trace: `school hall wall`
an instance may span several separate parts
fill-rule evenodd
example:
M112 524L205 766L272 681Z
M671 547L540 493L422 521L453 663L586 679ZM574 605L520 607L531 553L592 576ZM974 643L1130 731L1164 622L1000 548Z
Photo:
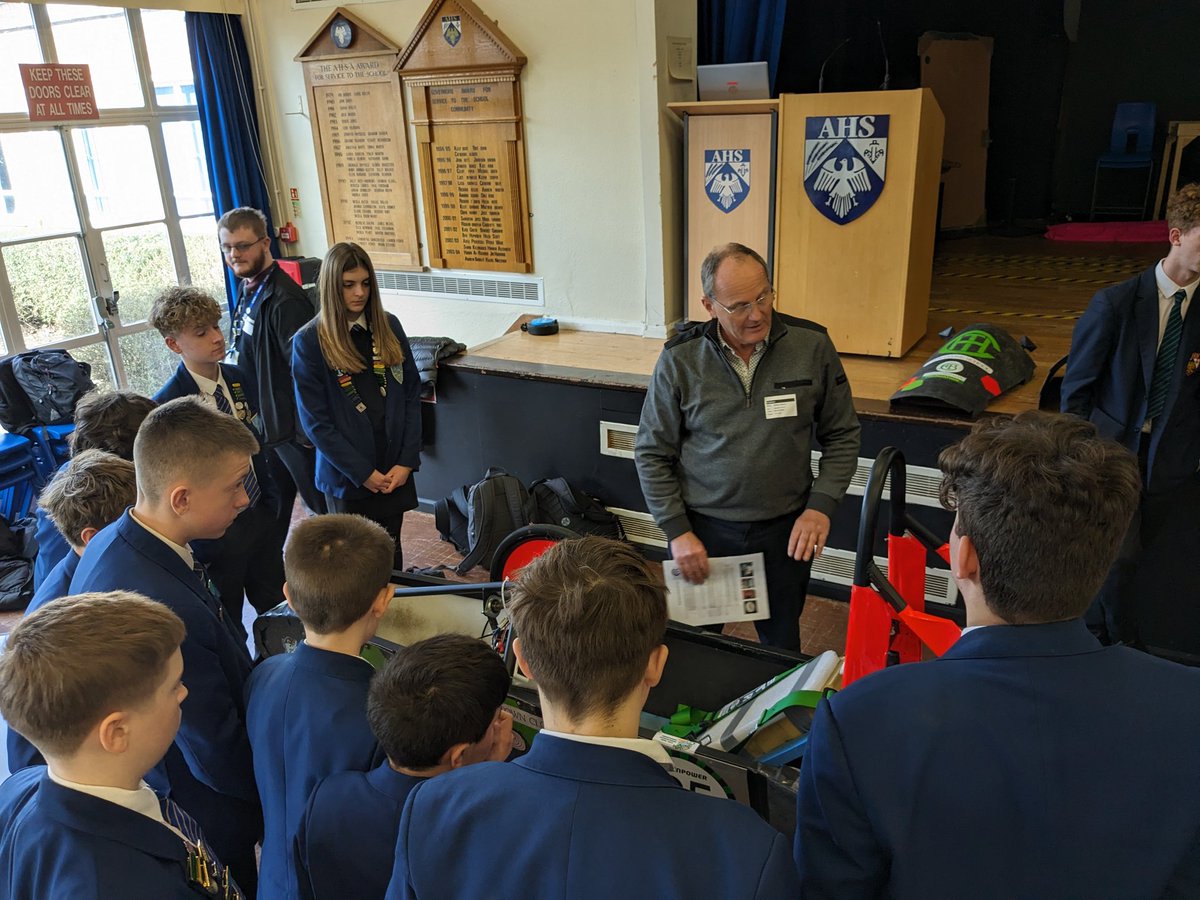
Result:
M667 77L667 37L696 38L695 0L484 0L479 4L529 59L521 78L523 100L534 272L544 280L546 306L537 308L495 303L421 298L410 294L384 293L385 304L399 316L409 334L448 335L471 346L499 335L522 313L552 314L571 327L658 336L683 313L681 128L666 102L693 98L694 83ZM301 235L291 251L320 258L328 248L303 73L294 58L330 14L333 6L295 10L291 0L246 0L248 36L259 82L260 115L272 150L267 155L276 220L292 220ZM402 47L428 6L427 0L387 0L348 7L361 19ZM299 189L302 216L290 217L289 187Z

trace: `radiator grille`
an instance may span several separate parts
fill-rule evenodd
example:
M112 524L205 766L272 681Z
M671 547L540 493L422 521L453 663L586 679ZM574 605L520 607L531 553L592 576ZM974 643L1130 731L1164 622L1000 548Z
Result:
M906 468L907 503L942 509L937 493L943 476L939 469L908 464ZM874 464L874 459L859 457L856 469L847 490L848 494L859 496L864 494L871 470ZM816 477L821 452L813 450L811 460L813 476ZM890 499L890 475L886 478L883 499Z
M664 549L668 546L666 535L655 523L651 515L645 512L635 511L614 507L608 507L608 511L617 517L621 524L627 539L636 544Z
M853 583L854 562L855 554L850 551L827 547L812 568L812 577L822 581L849 586ZM926 567L926 601L953 605L957 597L957 588L948 570ZM875 562L886 576L888 570L887 561L885 557L875 557Z
M600 421L600 453L604 455L634 459L634 450L638 426L604 421Z
M504 273L473 273L469 275L441 274L413 272L376 271L380 289L443 298L472 300L544 307L544 282L541 277L516 275Z

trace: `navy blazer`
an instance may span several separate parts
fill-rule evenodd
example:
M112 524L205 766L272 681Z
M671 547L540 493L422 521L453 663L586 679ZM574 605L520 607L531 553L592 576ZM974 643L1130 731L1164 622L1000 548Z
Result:
M637 751L587 744L541 733L527 754L512 763L479 763L432 778L412 790L402 815L388 898L437 898L522 897L608 900L619 898L795 898L799 888L784 837L744 805L687 792L661 765Z
M168 827L130 809L51 782L43 766L13 775L0 786L0 895L11 900L45 900L52 897L91 900L120 897L124 900L193 900L204 895L188 883L186 866L187 852L183 840Z
M245 723L244 693L251 666L249 653L219 604L177 553L135 521L128 509L120 519L97 534L86 547L71 585L71 592L132 590L165 604L183 619L187 632L181 648L184 664L184 680L189 692L182 705L182 720L175 742L160 765L145 778L159 793L166 793L195 818L222 859L233 860L260 836L259 805Z
M371 772L344 772L330 776L317 784L312 793L296 833L294 853L300 897L304 900L341 900L351 890L356 900L384 900L392 869L400 818L406 799L413 788L426 779L396 771L386 760Z
M818 707L801 771L795 851L805 897L1124 898L1200 895L1200 672L1123 647L1102 647L1079 619L1046 625L990 626L966 633L941 659L885 669L853 684Z
M1158 349L1159 295L1154 265L1133 278L1097 292L1075 327L1061 393L1061 409L1093 421L1102 437L1114 439L1136 453L1143 438L1142 428L1147 416L1148 396ZM1194 353L1200 362L1200 310L1192 301L1185 320L1176 369L1166 401L1165 411L1154 424L1147 453L1147 483L1164 488L1194 474L1200 461L1200 418L1194 402L1200 389L1200 371L1193 365L1191 375L1186 371ZM1154 471L1164 441L1172 447L1162 471Z
M66 539L49 518L44 509L39 505L35 509L36 525L37 555L34 561L34 583L35 589L40 587L54 567L69 554L74 555ZM62 471L69 463L63 462L56 471L55 475Z
M356 410L338 383L335 372L327 365L321 352L315 321L297 333L293 342L293 368L297 404L302 427L316 448L316 485L323 492L339 498L362 499L372 495L362 485L376 468L376 452L373 431L365 414ZM400 342L405 357L402 366L403 384L396 385L392 371L388 375L390 388L385 401L386 469L401 464L414 470L419 469L421 441L420 379L407 338L397 318L389 313L387 319ZM414 490L410 508L416 505Z
M297 891L292 852L295 834L311 792L319 780L340 771L369 771L383 758L366 717L367 694L374 668L362 658L315 648L302 641L293 653L266 658L254 671L247 685L247 725L254 756L254 770L264 814L264 831L259 878L259 900L295 898Z

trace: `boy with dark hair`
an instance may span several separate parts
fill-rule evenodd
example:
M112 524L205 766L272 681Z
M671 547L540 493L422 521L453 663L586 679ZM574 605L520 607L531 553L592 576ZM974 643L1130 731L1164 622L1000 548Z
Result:
M127 591L76 596L55 601L25 617L13 630L0 657L0 714L35 743L48 764L23 770L0 785L0 895L13 898L67 898L86 900L116 897L161 900L196 897L198 892L214 897L242 898L236 884L210 849L194 820L170 800L160 800L142 778L170 747L181 718L180 707L189 692L182 682L184 626L180 618L162 605Z
M366 702L373 669L359 654L373 636L390 602L393 543L382 527L359 516L338 514L312 517L297 524L285 546L285 597L304 625L305 637L293 653L268 658L259 665L247 684L247 724L254 755L254 770L264 812L264 836L261 855L259 900L294 898L298 890L292 857L293 840L310 793L318 780L337 772L371 770L383 757L366 719Z
M221 312L216 300L199 288L177 285L162 292L155 300L148 319L163 337L168 348L182 358L173 377L154 395L159 403L182 396L197 395L216 410L236 417L261 440L256 388L238 367L221 362L225 356L225 339L219 325ZM196 542L193 548L198 558L205 563L231 619L241 627L243 598L247 598L259 614L282 603L282 549L292 509L278 509L279 497L262 453L254 456L253 470L245 486L251 502L219 540Z
M506 760L512 748L512 717L503 707L511 680L499 656L481 641L463 635L443 634L416 643L398 652L372 681L367 706L369 725L388 759L372 772L345 772L329 776L314 788L296 834L295 853L300 897L335 900L345 896L350 884L357 900L383 900L390 877L401 811L410 790L423 780L476 762Z
M105 451L127 460L132 460L134 438L143 420L157 404L151 399L129 391L94 392L80 399L74 414L75 430L71 433L70 442L72 456L89 449ZM38 552L34 567L34 586L39 588L56 565L69 555L71 546L47 516L39 498L39 505L36 511Z
M1006 897L1196 897L1200 889L1200 672L1124 647L1102 647L1081 618L1107 571L1139 499L1138 465L1132 453L1098 435L1095 425L1071 416L1029 410L1012 419L998 416L979 421L968 436L940 453L943 500L956 514L949 545L951 571L965 604L967 630L938 660L882 669L822 702L815 715L800 776L795 853L806 898Z
M69 544L71 551L53 569L34 594L29 609L35 610L51 601L67 595L81 555L93 536L121 516L124 511L136 501L136 487L133 463L109 453L98 450L85 450L72 457L68 464L56 474L40 496L46 514ZM44 760L33 744L11 727L6 738L9 771L14 772L24 767L43 764Z
M93 538L83 554L71 586L72 593L106 590L134 590L170 607L184 622L188 631L182 647L190 689L177 739L150 778L153 787L166 791L194 816L244 889L251 892L256 884L255 845L261 835L261 815L245 727L244 688L252 663L237 624L230 622L203 569L191 552L189 541L219 538L249 502L243 484L258 446L252 434L237 419L207 407L199 397L183 397L157 407L143 422L133 446L138 491L137 504Z
M536 682L545 726L526 755L512 763L473 765L426 781L413 789L402 813L388 898L519 896L588 898L647 897L795 898L799 891L785 838L745 806L686 792L667 770L671 760L662 744L638 738L639 715L650 690L660 679L667 658L665 589L649 564L631 546L595 536L558 543L519 572L510 605L516 636L512 646L521 670Z

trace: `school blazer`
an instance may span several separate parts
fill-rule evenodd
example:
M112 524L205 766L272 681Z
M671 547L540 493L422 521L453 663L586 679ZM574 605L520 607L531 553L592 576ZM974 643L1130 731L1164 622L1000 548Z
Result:
M1159 294L1153 265L1134 278L1099 291L1075 326L1061 396L1061 409L1093 421L1102 437L1114 439L1136 453L1142 440L1149 439L1147 462L1147 487L1153 490L1167 489L1194 475L1200 462L1200 308L1194 297L1184 321L1178 360L1164 408L1149 436L1142 433L1158 346Z
M19 772L0 785L0 894L9 900L46 900L53 897L75 900L105 900L119 896L123 900L196 900L203 895L188 883L185 865L187 855L183 840L162 824L128 808L59 785L50 780L44 766Z
M297 830L294 851L299 897L303 900L340 900L351 891L357 900L384 900L391 873L400 818L408 793L425 779L395 771L386 760L371 772L345 772L329 776L314 788Z
M292 853L295 834L311 792L318 781L337 772L371 770L383 757L366 718L367 694L374 670L366 660L309 646L303 641L293 653L273 656L261 662L247 684L247 726L254 757L254 770L264 814L264 834L259 875L258 900L290 900L298 894Z
M818 707L801 771L794 852L806 898L1053 898L1200 897L1200 672L1124 647L1102 647L1079 619L1045 625L989 626L965 634L940 659L888 668L860 680Z
M195 818L219 854L226 859L236 858L238 848L257 839L261 821L245 721L244 693L251 666L250 655L220 606L178 554L135 522L128 509L120 519L97 534L86 547L71 585L71 592L132 590L165 604L183 619L187 632L182 647L184 679L190 693L182 705L182 720L176 740L160 765L145 778L157 792L167 794Z
M540 734L526 755L511 763L479 763L432 778L412 789L401 818L393 874L386 898L570 898L576 900L703 897L796 900L799 889L785 838L746 806L685 791L661 765L636 751L582 743Z
M34 588L39 589L53 568L72 551L67 541L49 518L44 509L39 505L35 509L36 525L37 555L34 561ZM63 462L55 472L55 476L62 471L69 463Z
M252 466L262 494L259 502L275 504L278 498L278 491L272 479L270 467L263 458L265 439L260 428L248 423L249 429L260 443L260 452L252 457ZM200 390L193 376L181 362L172 376L152 398L157 403L161 404L180 397L200 394ZM249 407L252 419L256 418L261 425L260 410L258 404L257 387L252 377L239 367L231 364L221 363L220 368L223 377L231 392L235 383L239 384ZM232 407L235 398L229 396L229 401Z
M371 495L362 485L375 469L375 448L373 432L366 415L356 410L338 383L335 372L327 365L321 352L315 321L297 333L293 343L293 369L297 404L303 429L316 447L316 486L325 493L340 498L361 499ZM421 444L420 379L407 338L397 318L388 313L387 320L400 341L405 358L402 367L403 383L397 386L389 377L389 388L385 402L385 422L388 468L398 464L418 470Z

